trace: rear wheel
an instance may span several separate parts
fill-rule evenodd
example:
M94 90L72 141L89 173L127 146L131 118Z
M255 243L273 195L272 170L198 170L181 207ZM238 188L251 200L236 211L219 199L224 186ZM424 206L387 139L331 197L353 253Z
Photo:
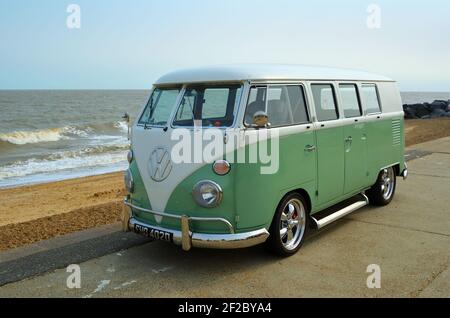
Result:
M395 171L393 167L389 167L382 170L380 172L376 182L367 193L369 198L369 202L375 205L382 206L389 204L392 200L394 196L396 187L396 176Z
M308 220L307 213L307 205L305 199L300 195L296 193L292 193L285 197L280 203L277 209L270 228L270 235L267 244L270 250L281 256L289 256L295 254L299 249L303 243Z

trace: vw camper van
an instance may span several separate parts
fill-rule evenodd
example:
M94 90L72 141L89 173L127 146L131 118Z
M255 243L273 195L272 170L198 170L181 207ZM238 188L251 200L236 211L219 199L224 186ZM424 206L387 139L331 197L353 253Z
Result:
M128 194L124 202L123 224L124 230L180 245L187 251L193 247L225 249L242 248L264 243L271 250L281 255L292 255L301 247L307 230L321 228L369 204L383 206L390 203L395 193L397 177L407 178L407 167L404 161L404 116L400 95L395 82L384 76L351 70L293 65L230 65L176 71L163 76L155 83L147 103L131 127L131 149L128 155L129 168L125 173L125 183Z

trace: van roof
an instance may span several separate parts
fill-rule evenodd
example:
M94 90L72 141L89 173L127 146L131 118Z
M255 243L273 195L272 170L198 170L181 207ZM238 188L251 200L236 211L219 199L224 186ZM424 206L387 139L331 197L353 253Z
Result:
M225 82L253 80L340 80L385 81L393 82L393 80L384 76L361 71L337 68L300 65L270 64L237 64L233 65L221 65L179 70L167 74L158 79L155 84L160 85L183 83Z

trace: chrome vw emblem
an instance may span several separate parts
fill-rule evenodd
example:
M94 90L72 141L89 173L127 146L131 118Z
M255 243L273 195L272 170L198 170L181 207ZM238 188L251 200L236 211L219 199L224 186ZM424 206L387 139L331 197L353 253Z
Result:
M168 177L170 173L172 168L172 164L170 154L166 149L162 148L156 148L152 153L149 160L148 165L148 169L150 176L154 181L159 182L163 181Z

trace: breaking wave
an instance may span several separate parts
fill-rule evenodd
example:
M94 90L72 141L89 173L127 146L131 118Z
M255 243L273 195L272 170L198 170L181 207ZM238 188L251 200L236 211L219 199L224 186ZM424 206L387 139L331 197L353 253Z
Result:
M64 131L64 128L57 128L53 129L47 129L32 131L17 131L8 133L4 133L0 134L0 141L7 142L11 144L19 145L32 144L44 142L49 142L56 141L60 140L66 136L63 135Z
M122 131L122 132L127 133L128 131L128 124L126 122L122 121L119 121L115 123L114 126L115 127Z
M79 138L86 138L91 135L102 134L107 133L124 134L128 132L127 122L119 121L114 123L88 126L83 127L73 126L68 126L60 128L51 128L38 130L24 131L19 131L0 133L0 142L8 143L14 145L38 144L39 143L54 142L64 140Z
M84 149L76 151L65 151L59 152L40 158L32 158L25 160L16 162L0 167L0 180L27 176L36 174L55 173L62 171L71 170L81 168L90 168L106 166L122 163L126 163L126 150L129 146L125 144L123 145L116 145L93 147L88 147Z

